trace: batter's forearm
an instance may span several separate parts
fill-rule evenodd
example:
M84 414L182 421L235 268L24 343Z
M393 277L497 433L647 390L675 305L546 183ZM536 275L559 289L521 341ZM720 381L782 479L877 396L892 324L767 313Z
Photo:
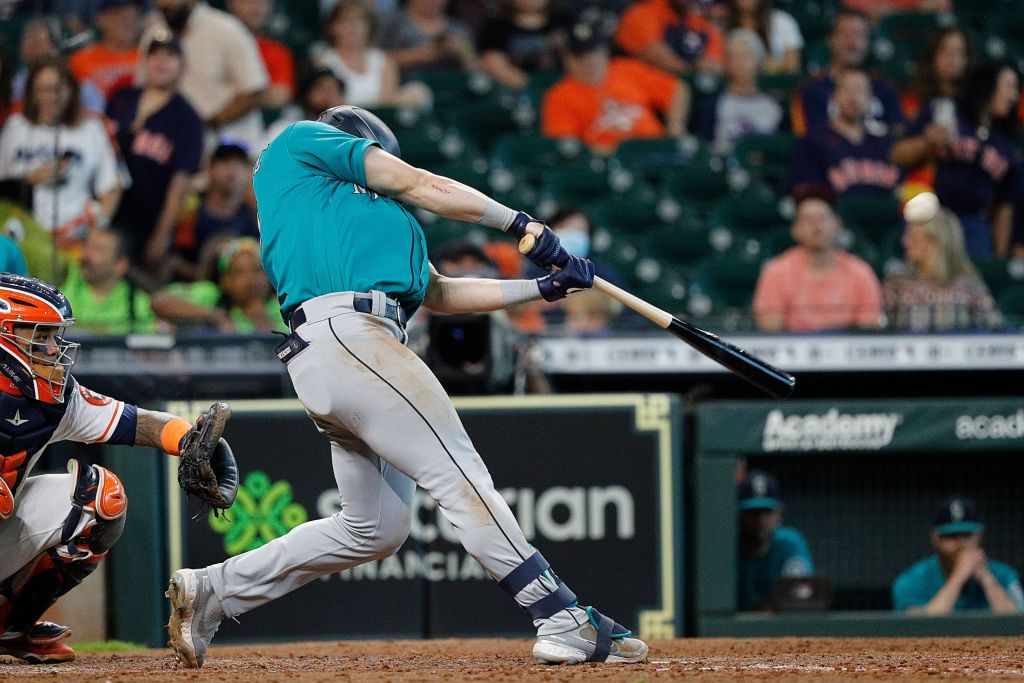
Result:
M450 278L439 275L433 271L423 305L430 310L441 313L459 314L495 311L511 305L542 299L537 280L500 280L477 278Z

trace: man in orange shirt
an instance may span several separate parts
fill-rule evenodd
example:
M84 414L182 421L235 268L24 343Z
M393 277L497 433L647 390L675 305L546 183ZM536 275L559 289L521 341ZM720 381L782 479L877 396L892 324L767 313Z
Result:
M255 38L261 57L270 79L270 83L264 94L263 106L273 109L280 109L294 100L296 88L296 79L293 55L287 46L261 33L272 13L273 7L273 0L228 0L227 8L233 14L248 28Z
M677 137L684 133L689 110L690 92L687 86L676 78L632 58L611 58L607 32L603 26L604 22L591 18L582 20L571 26L563 59L567 74L545 94L542 107L542 132L547 137L574 137L585 143L597 154L604 156L611 154L622 140L638 138Z
M641 0L625 11L622 15L616 35L616 42L627 53L663 70L682 75L698 71L721 72L724 50L722 37L718 28L702 16L692 0Z
M861 259L837 247L836 241L843 226L825 194L808 194L798 202L792 233L797 245L767 263L761 273L754 296L753 311L758 327L765 332L808 332L844 329L854 327L868 329L880 327L884 322L880 284L871 267Z
M69 59L69 67L81 84L92 83L107 101L117 89L133 84L139 61L138 43L140 33L139 10L136 0L100 0L95 20L101 35L101 42L75 51Z

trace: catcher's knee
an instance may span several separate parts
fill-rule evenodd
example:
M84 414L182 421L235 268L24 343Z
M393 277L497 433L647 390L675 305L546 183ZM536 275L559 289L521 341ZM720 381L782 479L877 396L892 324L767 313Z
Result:
M123 485L118 476L106 468L96 465L83 466L73 459L68 462L68 470L76 481L71 497L71 509L64 521L60 542L56 549L58 556L71 560L80 560L103 556L117 541L124 529L127 506L127 499ZM83 526L83 517L87 520Z

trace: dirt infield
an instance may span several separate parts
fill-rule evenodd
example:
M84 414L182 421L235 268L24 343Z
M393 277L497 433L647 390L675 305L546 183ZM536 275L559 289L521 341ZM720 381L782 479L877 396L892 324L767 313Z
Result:
M716 680L794 678L882 680L923 678L1024 680L1024 638L845 639L786 639L717 639L653 641L649 663L641 665L555 667L536 665L529 655L531 640L354 641L217 647L212 650L201 673L179 668L169 650L82 655L76 663L50 666L28 666L0 657L0 681L144 681L204 679L218 681L384 681L561 681L565 680L640 681L692 679Z

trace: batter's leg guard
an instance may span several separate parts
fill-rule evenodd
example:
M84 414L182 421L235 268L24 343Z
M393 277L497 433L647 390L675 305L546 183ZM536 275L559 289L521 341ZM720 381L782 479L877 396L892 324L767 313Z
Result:
M78 585L92 572L121 535L124 527L127 502L122 484L115 474L99 466L81 466L71 459L68 470L75 475L76 485L71 498L72 507L65 521L59 545L47 550L30 565L0 584L0 595L7 600L0 613L3 618L1 632L7 634L26 634L35 638L52 641L70 635L70 631L58 633L60 626L43 627L35 623L57 599ZM96 513L94 517L79 534L75 533L86 510Z
M514 598L525 588L535 580L545 576L556 586L555 590L544 597L524 607L532 619L547 619L564 609L577 604L577 596L551 570L549 564L538 550L498 582L499 586Z

